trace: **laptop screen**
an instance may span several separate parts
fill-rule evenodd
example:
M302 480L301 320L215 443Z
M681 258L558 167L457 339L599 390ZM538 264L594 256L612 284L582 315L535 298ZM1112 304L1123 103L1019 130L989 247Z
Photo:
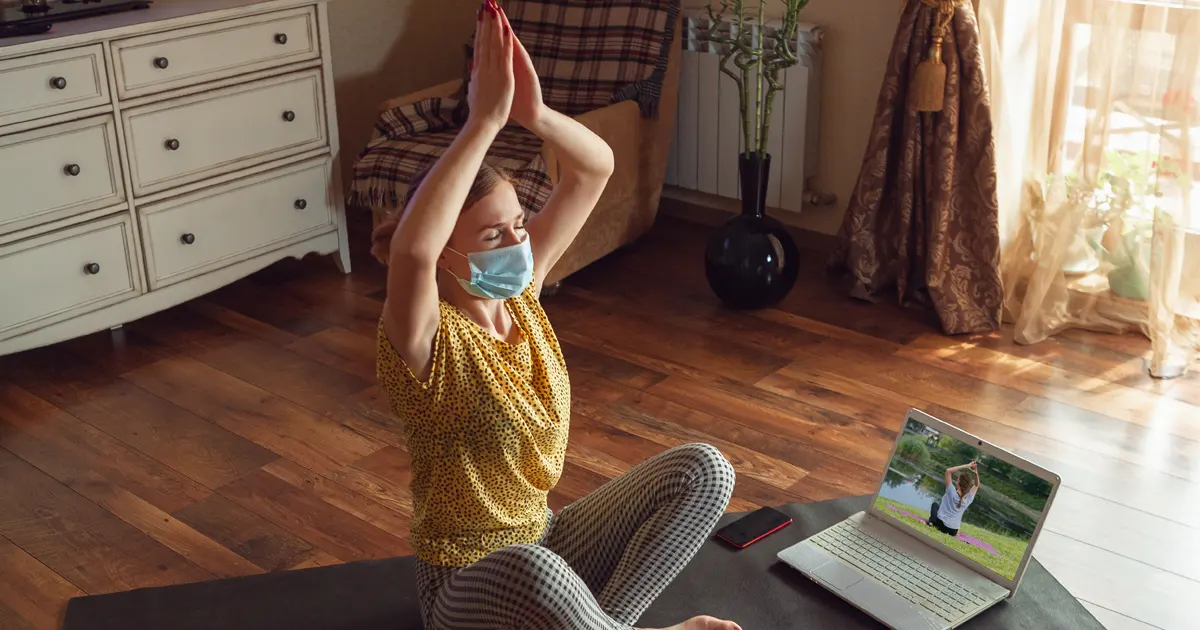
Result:
M1045 509L1053 488L1051 483L911 418L906 423L876 500L877 511L906 525L1010 580L1014 578Z

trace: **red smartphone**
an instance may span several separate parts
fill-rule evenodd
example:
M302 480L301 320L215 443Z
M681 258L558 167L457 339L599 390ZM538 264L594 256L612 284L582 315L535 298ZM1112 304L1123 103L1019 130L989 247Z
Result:
M765 507L743 517L717 531L716 536L738 549L743 549L792 523L792 518L781 512L769 507Z

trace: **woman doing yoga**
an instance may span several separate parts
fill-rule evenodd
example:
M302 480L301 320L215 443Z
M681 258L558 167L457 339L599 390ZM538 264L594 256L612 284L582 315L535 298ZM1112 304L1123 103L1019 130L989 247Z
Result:
M958 535L963 516L975 497L980 483L977 462L973 461L964 465L945 469L945 493L940 502L935 501L931 508L929 524L943 533L954 537ZM958 473L957 478L953 478L954 473Z
M562 351L538 299L543 281L585 223L613 171L613 155L606 143L579 123L545 107L532 62L499 8L489 4L481 12L468 92L469 115L464 127L436 164L411 184L405 209L376 229L373 252L388 263L387 296L379 327L378 378L403 426L411 459L413 514L411 543L417 555L417 591L427 629L628 630L699 549L726 508L734 486L734 469L714 447L697 444L677 447L644 462L556 514L550 514L546 498L563 471L570 412L570 385ZM483 163L488 147L510 120L537 134L559 159L560 179L543 210L527 219L506 176ZM737 624L699 616L675 627L690 630L738 630Z

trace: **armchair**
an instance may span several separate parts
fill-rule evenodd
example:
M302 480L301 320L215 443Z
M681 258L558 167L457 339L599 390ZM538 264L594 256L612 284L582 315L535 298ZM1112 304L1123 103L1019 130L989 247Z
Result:
M593 214L546 281L550 286L648 232L657 215L675 121L680 59L680 23L678 0L625 0L591 4L577 0L511 0L504 5L514 29L534 59L548 106L572 116L604 139L614 150L616 169ZM350 205L371 208L375 226L400 203L412 174L437 157L453 139L461 122L460 96L465 92L461 78L383 102L375 136L356 164ZM530 212L539 211L559 177L558 161L553 151L523 129L508 127L500 136L486 159L517 174L518 197ZM598 26L571 37L554 20Z

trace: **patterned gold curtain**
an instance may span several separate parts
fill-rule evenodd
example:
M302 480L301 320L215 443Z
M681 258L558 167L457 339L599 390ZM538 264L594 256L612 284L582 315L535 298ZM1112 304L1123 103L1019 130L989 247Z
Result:
M907 0L894 41L862 169L843 221L832 266L848 270L854 277L853 296L871 301L893 289L902 304L933 307L947 335L995 330L1000 324L1002 293L999 269L999 242L995 160L990 105L974 8L965 0ZM935 25L949 21L941 56L947 74L942 111L918 112L911 101L918 66L929 57Z
M1200 58L1200 0L980 0L980 20L988 77L992 90L998 162L1006 320L1013 322L1015 340L1033 344L1070 327L1115 332L1138 329L1153 339L1150 372L1158 377L1182 374L1200 346L1200 205L1193 182L1200 171L1200 105L1197 101Z

